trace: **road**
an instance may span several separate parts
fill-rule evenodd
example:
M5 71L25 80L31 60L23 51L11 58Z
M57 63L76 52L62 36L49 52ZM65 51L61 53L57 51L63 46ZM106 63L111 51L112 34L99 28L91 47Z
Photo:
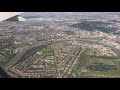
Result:
M64 72L63 71L62 78L67 78L69 74L70 74L75 64L77 63L77 61L80 55L84 50L81 50L80 48L77 49L77 51L75 50L75 55L72 57L71 61L69 63L65 69ZM78 54L78 55L77 54ZM76 56L77 55L77 56Z

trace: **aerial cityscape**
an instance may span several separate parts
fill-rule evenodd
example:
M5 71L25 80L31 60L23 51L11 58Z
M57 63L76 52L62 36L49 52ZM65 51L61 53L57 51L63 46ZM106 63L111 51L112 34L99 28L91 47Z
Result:
M16 78L120 78L120 12L24 12L20 14L26 21L7 21L7 20L0 22L0 65L11 77Z

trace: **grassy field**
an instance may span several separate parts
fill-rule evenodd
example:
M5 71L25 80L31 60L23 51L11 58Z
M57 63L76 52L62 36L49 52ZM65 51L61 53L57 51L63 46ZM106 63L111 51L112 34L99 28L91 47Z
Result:
M90 78L103 77L101 78L108 77L120 77L120 58L115 58L117 59L110 57L112 58L107 59L109 58L96 57L94 54L91 58L91 56L88 52L87 50L83 52L79 58L75 66L74 67L73 71L72 72L71 76L68 77L75 77L86 78ZM89 70L88 68L89 66ZM73 74L75 75L72 75Z
M39 57L44 58L48 56L52 56L53 54L53 50L49 44L48 46L44 46L35 48L31 50L25 55L24 54L24 58L23 56L21 60L22 62L24 59L24 63L20 62L16 64L16 67L19 68L26 68L32 65L36 59L35 57ZM38 51L42 52L42 55L37 55L36 52L40 52Z
M42 56L45 57L49 56L53 56L53 50L51 46L49 46L45 48L44 49L42 52Z
M68 35L74 35L75 34L74 31L63 31Z
M8 62L8 58L4 57L6 56L0 55L0 65L3 65L7 63Z

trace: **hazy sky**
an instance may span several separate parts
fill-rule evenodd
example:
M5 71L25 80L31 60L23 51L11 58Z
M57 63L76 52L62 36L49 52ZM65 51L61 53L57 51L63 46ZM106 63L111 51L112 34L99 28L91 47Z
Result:
M37 15L48 15L52 14L59 15L104 15L113 14L117 14L118 15L119 14L120 16L120 12L25 12L22 14L26 16Z

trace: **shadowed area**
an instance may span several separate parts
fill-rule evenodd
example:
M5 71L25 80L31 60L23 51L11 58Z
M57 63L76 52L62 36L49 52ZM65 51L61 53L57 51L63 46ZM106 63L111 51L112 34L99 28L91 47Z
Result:
M76 24L71 25L71 27L80 28L81 30L94 31L96 30L99 31L107 33L111 33L116 31L118 29L114 27L109 27L109 26L111 23L99 21L90 21L92 22L86 21L84 21Z
M5 70L1 67L0 68L0 78L11 78Z

